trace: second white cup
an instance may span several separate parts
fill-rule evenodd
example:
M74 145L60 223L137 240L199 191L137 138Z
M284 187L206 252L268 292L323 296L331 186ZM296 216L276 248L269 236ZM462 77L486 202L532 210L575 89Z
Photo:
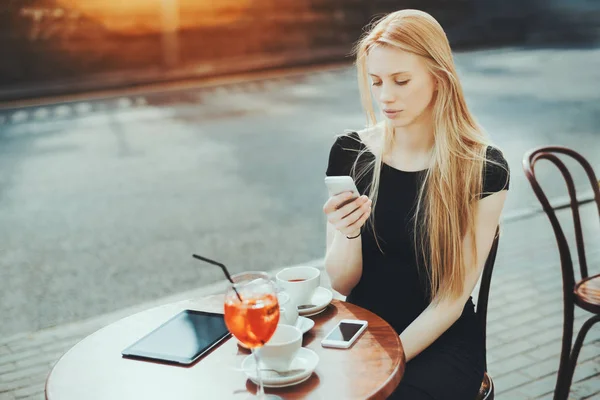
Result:
M270 340L263 346L255 350L258 352L260 367L264 368L273 369L281 372L289 370L290 366L302 344L302 333L298 328L289 325L281 324L277 328Z

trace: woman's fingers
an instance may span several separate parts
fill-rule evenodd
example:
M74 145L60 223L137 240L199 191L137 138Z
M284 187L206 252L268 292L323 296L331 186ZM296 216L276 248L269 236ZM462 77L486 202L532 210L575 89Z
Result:
M325 204L323 208L324 213L328 215L334 212L340 208L344 203L350 201L354 195L352 192L346 192L330 197Z
M328 220L335 225L340 221L351 214L358 209L368 203L370 204L370 200L366 196L362 196L332 212L328 216Z
M346 228L346 232L355 232L361 228L365 223L369 217L371 213L371 208L369 207L367 211L363 213L357 221L350 225Z
M348 215L347 215L336 223L333 224L340 232L346 233L355 231L361 227L364 223L370 214L371 210L371 201L369 200L360 207L355 210Z
M338 195L330 197L323 207L323 211L327 216L328 222L332 224L339 231L347 235L357 231L364 225L371 213L372 202L368 197L364 195L354 199L352 198L353 194L350 192L345 192Z

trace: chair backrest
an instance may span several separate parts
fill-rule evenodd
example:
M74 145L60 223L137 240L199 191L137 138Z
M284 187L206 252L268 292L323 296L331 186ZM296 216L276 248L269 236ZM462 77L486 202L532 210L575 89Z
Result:
M489 295L492 274L495 263L499 241L499 229L497 229L493 243L485 263L481 279L476 308L476 314L483 332L484 344L484 358L487 371L487 361L485 345L486 341L486 335L487 315Z
M574 182L570 173L566 166L557 154L568 156L578 162L584 169L591 185L600 218L600 193L599 184L593 169L587 160L577 152L568 148L560 146L547 146L533 149L524 155L523 168L526 176L551 223L557 241L560 257L563 280L563 288L565 300L572 294L575 282L573 263L567 239L554 210L558 208L552 206L540 185L535 174L535 165L539 160L546 159L552 162L560 171L565 181L568 190L572 212L579 265L582 279L588 278L588 272L579 207L584 203L578 200Z

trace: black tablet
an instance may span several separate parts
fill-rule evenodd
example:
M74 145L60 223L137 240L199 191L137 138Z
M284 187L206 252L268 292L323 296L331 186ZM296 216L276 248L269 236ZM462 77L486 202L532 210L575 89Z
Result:
M219 314L192 310L184 310L170 319L130 346L122 351L122 356L130 358L155 360L164 362L188 365L192 363L217 344L230 335L225 324L223 314Z

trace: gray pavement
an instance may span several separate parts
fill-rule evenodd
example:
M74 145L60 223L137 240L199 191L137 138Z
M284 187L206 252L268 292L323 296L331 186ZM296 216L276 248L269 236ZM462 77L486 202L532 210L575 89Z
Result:
M342 68L228 85L120 96L94 101L57 104L20 109L0 109L0 312L4 315L0 338L88 318L206 285L221 279L219 271L194 261L190 256L195 251L224 261L234 272L251 269L269 269L322 257L324 250L324 221L321 210L325 197L323 178L333 134L363 126L353 68ZM506 215L537 204L520 170L521 156L530 147L551 143L572 146L598 165L600 150L600 95L596 87L600 77L600 48L591 49L495 50L459 53L456 57L470 106L497 144L504 149L514 174ZM556 197L564 192L548 178L550 194Z

